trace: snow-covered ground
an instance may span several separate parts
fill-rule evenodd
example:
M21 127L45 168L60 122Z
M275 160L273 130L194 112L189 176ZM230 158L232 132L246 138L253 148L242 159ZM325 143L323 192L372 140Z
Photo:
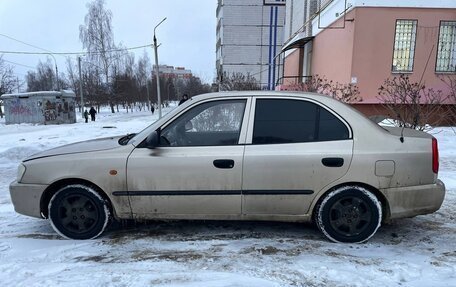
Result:
M100 112L96 122L83 123L79 118L78 123L70 125L4 125L4 119L0 121L0 286L262 286L456 286L456 136L452 129L444 128L432 131L438 139L440 148L440 177L447 185L447 196L441 209L433 214L395 221L381 227L375 236L365 244L336 244L326 241L315 228L308 225L283 223L221 222L185 222L155 223L110 229L100 239L85 241L63 240L52 229L48 221L23 216L15 213L9 196L8 185L16 176L16 168L21 159L33 153L60 145L93 138L137 132L155 120L158 115L152 116L149 112L117 113Z

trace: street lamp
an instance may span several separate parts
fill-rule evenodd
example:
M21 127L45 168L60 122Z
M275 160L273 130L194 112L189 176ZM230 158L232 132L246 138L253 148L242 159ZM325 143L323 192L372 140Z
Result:
M154 34L153 39L154 45L155 61L156 71L157 91L158 105L159 113L159 117L160 119L162 115L161 108L161 96L160 91L159 72L158 60L157 41L155 32L157 27L164 22L167 18L166 17L156 25L154 29Z

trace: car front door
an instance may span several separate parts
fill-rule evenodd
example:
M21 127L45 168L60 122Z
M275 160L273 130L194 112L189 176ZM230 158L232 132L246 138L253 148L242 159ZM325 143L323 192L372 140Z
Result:
M160 142L158 147L151 149L144 147L135 149L129 157L127 165L128 173L127 177L128 191L133 214L135 218L187 218L202 219L212 217L231 215L241 215L241 205L242 163L244 149L247 118L251 99L247 97L243 98L238 98L214 100L194 104L159 129Z
M243 215L305 215L308 211L315 194L325 186L341 177L347 172L352 156L353 142L350 127L337 114L316 102L300 98L257 98L252 104L252 116L254 120L250 122L245 151L243 177Z

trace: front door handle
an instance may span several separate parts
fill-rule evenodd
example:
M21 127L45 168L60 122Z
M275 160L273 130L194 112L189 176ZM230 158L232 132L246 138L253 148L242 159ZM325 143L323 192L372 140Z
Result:
M322 163L324 166L331 167L342 167L344 163L344 159L343 158L335 157L327 157L329 158L324 158L322 159Z
M228 159L218 159L213 161L213 165L217 168L226 169L230 169L234 167L234 160Z

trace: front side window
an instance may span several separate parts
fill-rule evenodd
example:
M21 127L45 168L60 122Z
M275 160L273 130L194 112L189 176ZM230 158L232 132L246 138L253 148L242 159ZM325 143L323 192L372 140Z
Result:
M257 99L256 106L252 144L269 144L292 143L321 141L342 140L349 138L349 131L345 124L335 116L324 108L316 104L301 100L281 99Z
M397 20L396 23L395 35L393 55L392 72L412 72L413 70L414 56L416 39L417 25L417 20Z
M161 131L160 136L160 146L208 146L231 145L238 144L241 127L245 108L246 100L242 99L240 100L232 100L214 101L201 104L193 108L186 112Z
M436 72L456 72L456 21L440 21L440 30L439 35L437 56L436 67Z

